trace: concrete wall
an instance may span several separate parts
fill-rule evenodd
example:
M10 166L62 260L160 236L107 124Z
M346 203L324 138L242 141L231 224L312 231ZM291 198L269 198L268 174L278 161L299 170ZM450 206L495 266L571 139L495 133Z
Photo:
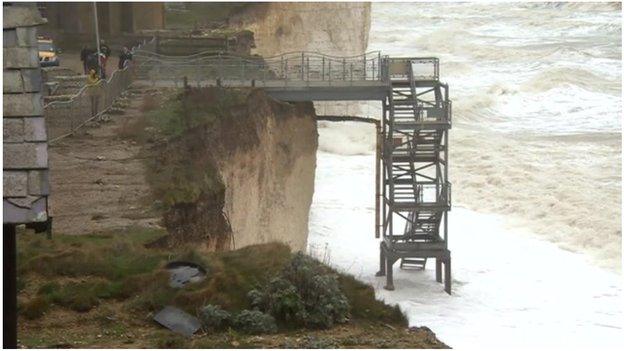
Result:
M42 222L47 221L47 197L49 193L48 170L47 136L43 114L43 105L41 91L41 70L39 66L37 42L37 26L45 22L33 4L24 4L3 5L3 52L4 56L3 69L3 195L3 222L19 224L23 223Z

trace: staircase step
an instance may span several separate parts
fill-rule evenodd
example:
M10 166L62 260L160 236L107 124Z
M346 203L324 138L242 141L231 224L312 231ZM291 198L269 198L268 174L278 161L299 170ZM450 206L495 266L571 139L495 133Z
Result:
M401 259L400 268L403 269L417 269L424 270L426 265L427 259L425 258L403 258Z

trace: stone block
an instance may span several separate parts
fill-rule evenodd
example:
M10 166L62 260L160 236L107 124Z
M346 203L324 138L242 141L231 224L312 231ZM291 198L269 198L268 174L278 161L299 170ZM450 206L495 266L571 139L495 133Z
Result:
M28 92L38 92L42 90L42 81L41 70L38 68L34 69L22 69L21 74L23 85L23 91Z
M48 170L32 170L28 172L28 195L49 195L49 174Z
M24 197L28 195L28 183L29 179L27 171L3 171L3 197Z
M31 47L38 48L37 37L37 27L20 27L16 28L17 38L17 42L18 46L23 47Z
M14 29L5 29L7 30L3 30L3 47L15 47L18 45L17 42L17 31Z
M44 117L29 117L27 118L23 118L24 132L23 130L24 139L25 141L36 142L41 141L45 142L47 139L46 127Z
M11 48L3 48L4 59L3 64L3 68L39 68L39 63L38 50L35 48L13 47Z
M3 118L3 139L4 143L18 142L22 142L24 139L24 124L22 118Z
M48 162L47 143L19 143L15 144L7 143L3 144L4 151L3 155L4 169L41 169L48 168Z
M3 223L22 224L36 222L45 222L47 219L47 197L30 197L26 198L3 198ZM25 199L27 201L19 201L17 200Z
M35 3L17 3L10 6L3 6L3 29L30 26L34 26L46 23L46 21L41 16L35 4Z
M22 76L19 70L3 70L3 93L19 93L23 92L23 85Z
M40 93L28 93L26 94L3 94L4 117L34 116L43 116L43 101Z

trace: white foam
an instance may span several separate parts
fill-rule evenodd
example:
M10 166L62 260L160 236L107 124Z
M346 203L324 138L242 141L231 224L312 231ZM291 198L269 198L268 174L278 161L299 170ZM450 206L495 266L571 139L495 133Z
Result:
M545 347L557 348L600 347L623 348L621 304L622 288L620 275L593 266L581 255L559 249L556 245L543 241L524 229L510 226L506 216L487 215L454 206L450 214L450 246L453 262L453 296L443 293L443 286L435 282L431 261L426 271L402 271L395 266L395 291L389 292L382 289L384 279L373 277L378 268L378 242L374 237L374 179L372 174L374 159L372 155L347 156L318 152L315 192L310 218L309 251L342 271L350 273L374 286L379 297L390 303L398 303L408 316L410 325L423 325L432 329L442 341L453 347L479 348L484 347L514 348Z

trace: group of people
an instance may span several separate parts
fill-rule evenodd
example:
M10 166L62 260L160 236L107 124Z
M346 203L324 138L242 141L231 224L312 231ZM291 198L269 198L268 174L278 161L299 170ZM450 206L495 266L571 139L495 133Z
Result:
M99 56L97 49L91 49L84 45L80 53L80 58L83 64L84 74L89 75L89 81L93 80L106 79L107 75L107 64L108 60L111 55L111 48L101 39L99 47ZM119 56L118 69L122 69L126 68L132 59L132 52L126 47L123 48Z

